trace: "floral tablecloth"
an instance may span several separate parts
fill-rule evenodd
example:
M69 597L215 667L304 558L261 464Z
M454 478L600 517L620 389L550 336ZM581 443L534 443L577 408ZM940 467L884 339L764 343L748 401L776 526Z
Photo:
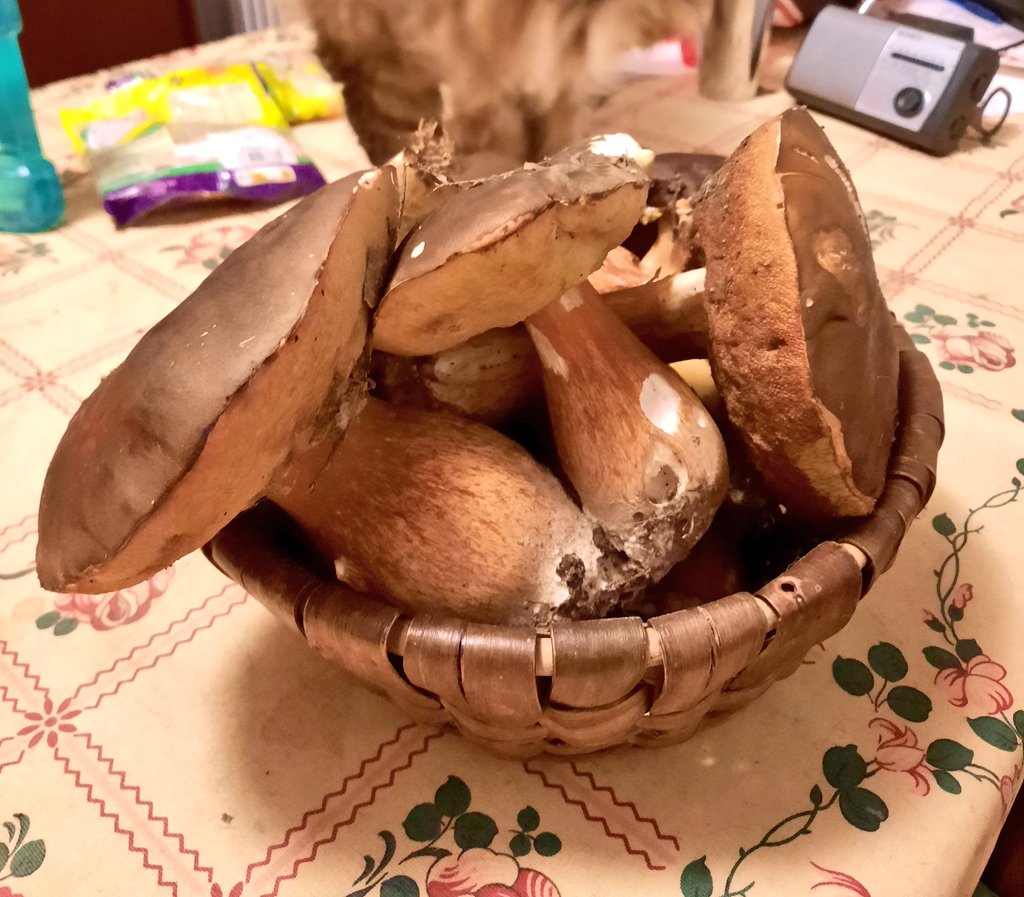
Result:
M1021 778L1024 759L1021 534L1024 530L1024 386L1015 355L1024 343L1024 117L1017 115L988 147L968 139L955 157L935 160L839 122L824 120L859 187L891 307L935 364L945 394L948 428L937 491L892 567L841 634L814 649L799 672L740 713L675 748L621 750L578 759L498 760L449 732L413 724L390 705L342 679L250 597L194 555L137 587L101 597L43 592L32 574L38 497L47 460L76 406L152 324L189 293L222 257L281 209L220 209L116 231L58 128L57 110L98 92L107 74L51 85L34 96L43 139L65 178L69 208L65 227L39 236L0 237L0 895L118 895L371 897L677 895L707 897L829 895L962 897L972 892ZM654 148L729 150L761 120L788 105L780 92L734 107L703 103L684 79L631 82L597 112L596 128L628 128ZM152 68L305 51L309 36L300 30L240 38L147 63ZM300 127L298 140L330 177L365 163L344 121Z

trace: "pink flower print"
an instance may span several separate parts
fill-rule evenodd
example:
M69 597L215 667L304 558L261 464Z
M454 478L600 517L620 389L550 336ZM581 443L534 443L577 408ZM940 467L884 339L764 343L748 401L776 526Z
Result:
M846 873L826 868L817 864L812 861L811 865L829 877L812 885L811 891L821 888L837 889L850 892L861 897L871 897L867 888L856 879Z
M450 857L438 860L430 869L427 876L426 887L428 897L561 897L558 889L549 878L532 869L520 869L517 861L511 856L496 853L488 848L471 848L464 851L457 857Z
M173 567L168 567L155 574L147 580L130 588L97 595L73 593L55 595L55 607L62 615L76 620L81 623L89 623L95 629L104 631L134 622L147 613L151 603L165 592L173 575Z
M230 891L224 891L219 884L214 883L211 888L211 897L241 897L243 889L243 882L237 882L231 887Z
M48 698L44 702L43 713L31 712L25 714L26 719L33 723L18 731L18 735L31 735L28 746L33 749L45 736L47 745L53 749L56 745L58 732L70 733L76 731L76 727L68 722L79 715L81 711L77 710L68 710L71 699L65 699L57 708L55 713L52 700Z
M8 886L4 885L5 886L0 886L0 897L21 897L23 896L11 890Z
M969 583L964 583L956 587L954 591L950 602L951 606L961 611L965 608L966 604L973 600L973 586Z
M967 334L958 334L945 330L937 330L930 335L939 345L939 349L944 361L953 364L961 364L974 365L990 371L999 371L1015 366L1014 348L1005 337L990 330Z
M1013 703L1013 696L1002 682L1007 673L1003 666L991 660L985 654L980 654L970 660L965 667L956 667L939 670L934 681L946 689L949 702L954 706L961 707L968 705L981 709L985 715L993 715L1010 708Z
M811 890L815 890L819 888L834 888L847 891L862 897L871 897L866 887L853 877L846 873L826 868L817 864L812 861L811 865L829 877L812 885Z
M1004 812L1009 810L1014 798L1016 781L1020 771L1015 765L1013 776L1005 775L1000 778L999 785L999 792L1004 808Z
M918 747L917 735L907 727L900 727L888 720L881 718L875 718L869 724L869 729L874 729L878 736L878 745L876 749L875 760L883 770L908 774L913 781L914 792L922 796L927 795L930 789L929 779L925 774L925 751Z

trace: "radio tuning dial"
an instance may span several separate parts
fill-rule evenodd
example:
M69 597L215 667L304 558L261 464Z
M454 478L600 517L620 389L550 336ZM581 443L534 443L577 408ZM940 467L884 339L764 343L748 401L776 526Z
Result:
M893 105L897 113L902 116L907 118L911 118L918 114L924 107L925 98L923 93L918 87L905 87L896 94Z

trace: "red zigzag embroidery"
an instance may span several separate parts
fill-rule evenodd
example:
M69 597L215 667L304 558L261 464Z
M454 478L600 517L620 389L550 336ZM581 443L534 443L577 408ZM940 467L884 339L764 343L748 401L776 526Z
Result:
M94 744L90 733L82 733L74 737L84 740L88 750L92 751L101 765L105 766L121 791L127 794L135 793L132 798L137 806L145 810L147 820L159 825L161 835L177 844L178 854L192 858L192 869L197 872L205 873L208 881L212 880L213 868L199 864L198 852L185 847L183 835L170 831L168 819L155 814L152 803L141 798L140 788L126 784L125 773L114 768L112 759L104 757L101 746ZM135 832L121 827L119 814L108 811L104 799L94 796L94 785L83 781L81 772L71 766L70 758L64 756L55 747L54 758L63 764L65 773L73 777L76 787L85 791L87 801L98 806L100 815L112 820L116 832L127 837L129 850L142 855L144 867L156 872L159 885L170 888L173 895L178 894L178 883L164 877L164 870L161 865L150 862L149 849L135 844Z
M16 652L8 648L6 641L0 641L0 656L10 658L10 668L20 668L23 672L23 678L31 685L32 689L45 697L48 697L48 690L41 686L39 677L31 672L27 663L20 661ZM9 696L9 686L0 686L0 702L8 702L15 710L19 710L17 698Z
M152 635L147 642L134 648L124 657L117 660L109 667L96 673L92 680L78 687L72 697L77 698L82 690L98 683L101 677L115 671L118 666L128 662L138 652L143 651L152 646L157 639L167 635L175 628L187 622L190 617L203 611L212 602L222 597L229 591L238 590L238 596L224 608L211 616L207 622L196 627L187 637L173 644L169 650L158 654L149 662L137 668L128 679L120 680L112 691L102 692L92 704L88 705L82 709L94 709L106 698L117 694L122 687L133 682L141 672L154 668L159 661L174 654L181 646L192 642L199 633L212 627L217 620L227 615L247 600L247 594L234 584L229 584L218 593L208 598L197 608L193 608L181 619L169 625L166 629Z
M249 884L253 872L259 867L269 865L273 852L287 847L294 836L306 828L311 818L325 812L330 801L343 795L352 783L360 779L369 767L382 759L387 748L397 745L405 733L420 728L424 734L418 745L410 750L401 764L390 769L387 780L374 785L366 798L353 806L346 818L334 824L327 835L314 841L312 851L309 856L294 861L290 872L277 878L270 897L277 897L281 884L296 877L300 866L315 859L320 847L335 840L339 830L354 821L359 810L372 804L378 792L393 785L398 772L411 768L414 758L427 752L430 742L443 735L443 730L414 724L407 724L398 728L393 738L380 744L375 754L361 762L358 770L345 778L339 789L324 796L319 807L306 812L299 824L287 830L283 841L268 848L265 859L251 865L247 871L245 881Z
M628 854L643 858L648 868L653 871L663 871L667 866L655 864L648 852L642 849L637 849L632 846L626 834L612 830L606 817L592 813L584 800L570 796L564 785L550 780L542 768L531 768L531 761L525 761L523 765L525 770L529 773L539 777L546 787L556 790L567 804L578 806L588 821L599 822L609 838L621 840ZM613 801L619 806L631 808L637 819L643 819L632 804L626 804L615 799L613 794ZM670 838L663 835L658 830L658 835L660 839L674 842L678 851L678 841L674 838ZM576 775L580 775L573 765L573 770ZM600 788L611 793L610 789Z

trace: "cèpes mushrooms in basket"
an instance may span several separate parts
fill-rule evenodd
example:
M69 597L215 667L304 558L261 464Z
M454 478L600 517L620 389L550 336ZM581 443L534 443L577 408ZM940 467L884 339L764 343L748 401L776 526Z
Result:
M367 319L383 293L373 331L386 341L439 332L421 319L432 305L419 296L448 296L457 307L479 282L532 283L532 291L507 290L503 301L485 304L468 325L452 312L460 334L523 318L585 276L629 233L642 208L647 186L639 146L615 135L523 171L513 191L508 177L459 192L434 213L465 217L464 247L449 238L447 256L432 276L405 277L400 263L387 293L382 290L400 213L400 194L392 168L350 177L317 193L268 226L227 260L194 294L144 337L122 365L108 376L75 415L51 463L41 501L38 567L45 587L100 592L131 584L206 542L231 518L264 497L274 501L294 519L344 580L409 608L444 610L487 622L544 621L554 612L592 616L640 590L658 572L620 553L554 477L515 443L486 426L447 415L393 406L366 397ZM494 215L480 219L481 197L496 189L498 197L519 196L524 212L497 229ZM519 245L542 244L554 228L570 246L541 265Z
M604 361L629 377L605 376L586 393L568 395L559 408L600 400L589 414L625 428L606 428L581 464L579 442L557 439L569 480L581 497L583 513L569 500L559 484L516 445L489 428L445 414L370 402L318 477L319 506L346 522L322 521L312 538L335 557L338 576L355 587L381 592L405 607L449 611L467 619L495 622L550 619L551 614L597 617L625 604L646 585L664 575L705 530L727 485L725 452L713 423L677 376L640 346L613 314L602 307L585 315L606 345ZM551 303L566 282L581 281L636 222L644 196L632 185L642 179L631 154L639 148L617 136L613 156L603 141L560 154L550 161L452 195L409 236L374 321L375 343L404 351L433 348L526 317L539 335L551 310L572 300L576 286ZM551 229L551 208L563 216L571 251L550 253L540 260L526 250ZM595 362L566 348L566 360L577 369L572 382L584 386L595 372ZM513 218L499 228L479 209L514 196ZM610 489L595 488L586 467L614 475ZM602 225L578 226L575 207L590 208ZM552 199L551 183L573 185L570 200ZM472 294L479 296L471 315L458 311ZM637 440L631 451L619 444L623 434ZM548 298L547 307L535 312L539 296ZM483 296L480 284L494 285ZM511 288L529 283L528 292Z
M613 247L588 279L614 313L664 362L707 356L706 325L703 304L704 270L684 270L696 251L691 239L689 201L705 177L724 161L724 157L695 154L665 154L654 157L650 189L640 219L622 245ZM542 401L541 363L523 325L494 327L435 353L411 357L380 351L379 339L373 362L374 394L391 402L451 411L494 426L504 426L534 414ZM452 197L460 185L446 185L444 199ZM520 226L535 227L530 216L522 216ZM481 295L481 302L490 300L490 286ZM422 228L448 226L424 221ZM532 194L545 204L550 200L542 194ZM395 280L406 279L401 265ZM482 228L479 223L472 235L476 239ZM685 221L678 211L686 206ZM527 180L526 172L519 172L519 179Z
M819 220L822 200L847 204L815 253L796 252L798 289L773 299L800 326L801 309L849 284L842 240L830 233L858 215L854 195L820 177L783 196L774 159L749 161L742 148L704 190L697 205L697 240L684 255L705 253L708 271L674 271L684 254L667 252L661 229L650 246L666 260L653 273L622 248L648 202L648 154L625 135L609 135L508 174L469 185L448 185L437 202L389 166L340 181L306 199L239 249L184 303L151 331L76 413L51 463L41 501L38 571L46 588L103 591L130 585L207 541L234 516L264 498L284 508L343 582L399 607L490 623L546 625L556 616L591 617L633 607L705 534L728 487L726 448L712 416L685 383L630 330L658 337L657 314L686 300L710 340L743 341L747 353L764 354L755 321L743 334L712 318L733 302L727 243L758 247L760 265L784 267L794 255L793 236L764 240L753 221L723 223L713 204L776 191L781 203L771 211L781 222ZM452 413L369 397L375 355L444 359L445 353L476 352L481 368L516 331L520 356L540 360L529 397L545 399L558 459L550 470L494 427ZM796 156L841 178L828 146L782 118L779 158ZM728 348L711 345L712 368L733 424L747 426ZM868 352L858 331L853 353L886 371L885 344ZM838 412L844 436L851 445L862 439L862 419ZM781 501L789 502L788 483L764 475ZM780 393L761 397L761 415L774 414ZM627 310L639 294L648 311L631 321ZM884 469L888 443L868 440ZM857 297L873 327L876 300ZM499 387L482 402L499 406L506 398ZM602 298L594 284L618 284ZM804 369L824 356L804 354ZM396 251L397 231L409 233Z

